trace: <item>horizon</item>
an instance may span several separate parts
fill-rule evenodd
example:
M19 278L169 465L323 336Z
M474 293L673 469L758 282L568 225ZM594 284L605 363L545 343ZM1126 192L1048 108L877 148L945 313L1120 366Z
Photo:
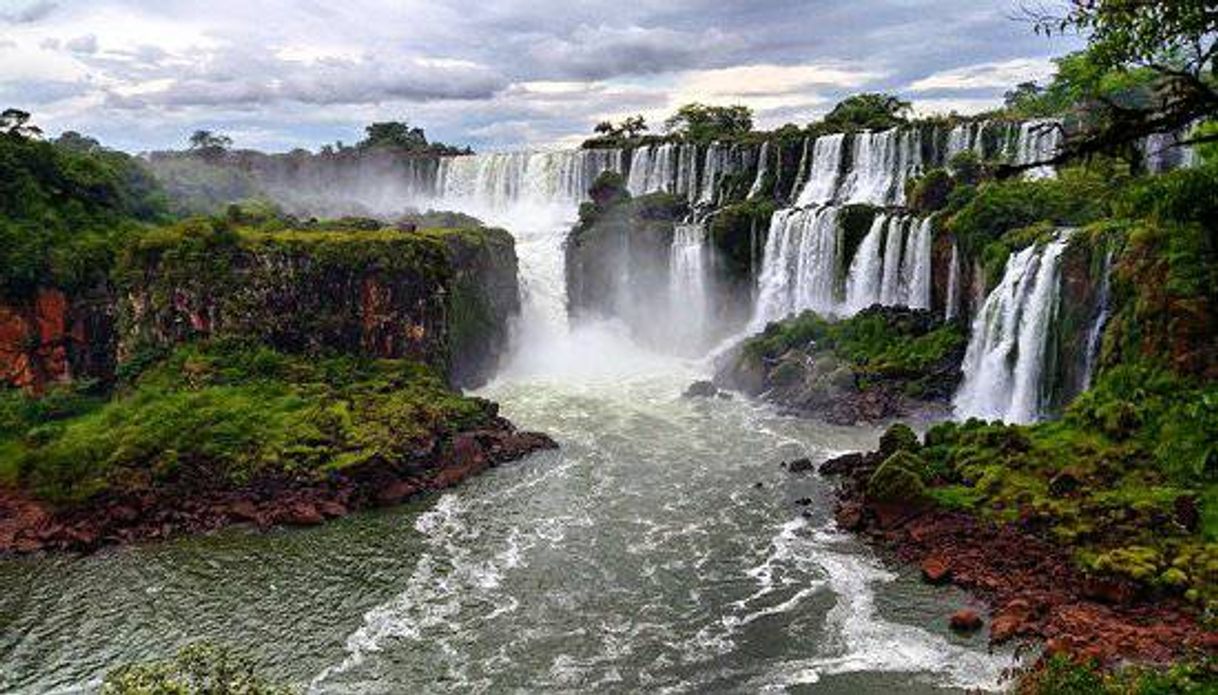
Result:
M558 149L578 145L599 121L641 113L654 129L684 102L753 107L759 131L815 120L845 95L887 91L910 101L917 116L979 113L1001 106L1004 91L1023 81L1042 81L1053 73L1052 59L1082 46L1075 36L1045 38L1014 17L1020 5L1013 0L939 3L875 0L844 8L821 2L718 8L698 0L675 6L646 3L630 9L602 5L558 12L523 4L471 10L445 5L360 0L338 9L311 3L274 2L251 7L225 0L206 11L182 2L0 0L0 96L5 106L26 109L49 136L74 129L119 150L142 152L182 148L191 131L201 128L231 135L235 148L279 152L359 141L368 122L402 120L425 129L430 139L485 152ZM933 25L935 42L922 41Z

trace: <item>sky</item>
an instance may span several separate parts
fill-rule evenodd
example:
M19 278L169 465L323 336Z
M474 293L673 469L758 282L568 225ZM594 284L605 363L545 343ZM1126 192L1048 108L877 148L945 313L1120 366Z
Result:
M587 137L595 123L641 112L656 129L681 103L748 104L762 129L816 120L844 96L864 91L892 91L912 101L919 113L977 112L1000 104L1003 92L1018 82L1052 75L1052 59L1082 45L1076 37L1040 37L1019 17L1021 0L613 0L206 0L0 0L0 106L25 109L50 134L74 129L131 152L183 146L189 133L201 128L229 134L237 146L276 151L361 139L363 127L372 121L403 120L426 129L429 138L484 151L569 146Z

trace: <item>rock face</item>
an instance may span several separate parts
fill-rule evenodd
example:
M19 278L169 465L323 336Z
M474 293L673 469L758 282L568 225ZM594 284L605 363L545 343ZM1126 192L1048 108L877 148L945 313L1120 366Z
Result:
M882 421L899 417L917 417L944 413L961 376L960 367L964 352L964 335L940 333L932 348L939 356L919 365L889 359L888 348L875 348L869 336L882 331L891 344L910 344L937 331L959 331L942 323L935 314L926 311L874 306L835 327L809 313L774 325L720 358L714 381L716 386L763 398L792 412L843 425ZM867 350L876 350L875 356L858 354Z
M254 338L282 351L304 353L331 351L386 358L410 358L436 366L456 386L477 386L494 372L499 354L506 348L510 320L520 311L517 263L512 236L500 229L473 229L453 231L335 233L315 232L249 233L226 239L200 232L141 244L119 263L114 282L73 298L56 289L42 289L31 301L0 304L0 380L36 392L49 383L85 378L111 379L115 365L149 349L162 349L191 339L231 336Z
M669 255L676 223L684 212L684 204L671 196L660 193L631 199L627 195L607 200L603 204L587 203L581 208L581 220L568 237L565 251L568 312L572 318L621 318L637 332L645 336L655 317L644 313L646 307L656 306L657 299L669 287Z
M114 372L114 332L113 305L106 288L102 287L71 297L56 289L41 289L29 300L0 302L0 384L7 384L39 393L47 384L66 382L81 378L109 378Z

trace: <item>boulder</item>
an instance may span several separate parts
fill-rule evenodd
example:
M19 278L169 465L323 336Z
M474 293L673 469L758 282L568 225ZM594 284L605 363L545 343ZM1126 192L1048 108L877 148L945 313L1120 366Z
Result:
M714 397L718 394L718 390L712 382L703 380L695 382L688 387L682 395L686 398L710 398Z
M972 633L977 631L983 626L983 622L981 618L975 611L968 609L961 609L953 614L950 618L949 625L952 630L959 633Z
M944 584L951 580L951 565L948 559L939 555L932 555L924 559L921 565L921 569L923 580L931 584Z
M792 473L802 473L811 471L815 469L815 466L811 460L805 457L797 459L787 462L785 466L788 471Z

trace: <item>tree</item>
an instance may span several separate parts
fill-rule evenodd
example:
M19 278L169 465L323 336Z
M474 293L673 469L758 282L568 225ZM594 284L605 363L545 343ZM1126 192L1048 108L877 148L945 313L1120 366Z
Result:
M416 127L411 127L406 121L392 121L390 122L376 122L369 125L365 128L366 135L365 139L357 144L358 149L367 149L377 147L389 147L413 151L420 151L428 149L428 141L423 129Z
M705 141L724 138L749 133L753 127L753 117L751 109L743 105L723 106L711 106L698 103L692 103L683 106L672 116L664 122L665 131L696 141Z
M1099 75L1150 75L1145 89L1133 99L1093 90L1079 107L1082 114L1078 128L1066 138L1058 155L1046 162L1035 162L1007 169L1004 173L1106 153L1120 153L1150 134L1181 132L1200 120L1218 115L1218 12L1212 0L1069 0L1063 13L1053 14L1039 7L1025 10L1039 33L1050 34L1078 31L1088 38L1087 63ZM1191 143L1218 141L1218 136L1202 134L1192 138Z
M626 118L616 125L607 120L598 123L593 130L599 136L609 139L634 139L649 129L643 115L636 115Z
M835 129L848 130L860 129L883 130L908 123L908 115L911 109L911 104L893 95L877 93L866 93L849 97L837 104L824 120L825 124Z
M198 152L204 157L218 157L233 144L233 140L227 135L215 133L210 130L196 130L190 136L190 151Z
M31 117L30 113L14 108L9 108L0 113L0 130L9 136L23 138L35 138L42 135L42 130L38 127L29 123Z

